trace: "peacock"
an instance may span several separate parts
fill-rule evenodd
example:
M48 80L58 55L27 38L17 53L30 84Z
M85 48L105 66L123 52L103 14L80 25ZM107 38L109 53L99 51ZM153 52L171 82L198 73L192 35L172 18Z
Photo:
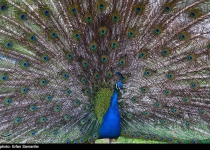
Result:
M98 139L116 139L120 136L171 143L210 143L210 0L0 0L0 143L61 143L65 144L94 143Z

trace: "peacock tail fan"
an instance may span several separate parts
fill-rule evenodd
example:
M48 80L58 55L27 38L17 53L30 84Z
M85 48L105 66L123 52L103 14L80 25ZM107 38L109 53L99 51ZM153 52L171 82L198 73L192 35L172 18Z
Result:
M121 136L151 140L163 141L169 143L205 143L210 142L210 24L210 0L204 0L68 0L0 0L0 143L92 143L100 137L99 130L104 116L109 108L110 100L114 90L116 81L121 80L124 85L124 92L120 94L118 100L120 114ZM124 77L119 79L115 72L120 72Z

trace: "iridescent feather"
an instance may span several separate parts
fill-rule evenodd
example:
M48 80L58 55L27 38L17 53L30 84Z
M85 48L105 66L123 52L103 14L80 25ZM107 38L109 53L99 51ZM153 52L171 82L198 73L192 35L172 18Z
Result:
M115 138L122 136L147 140L163 141L169 143L204 143L210 141L210 63L209 59L210 43L210 0L204 0L66 0L0 0L0 137L0 143L93 143L100 138ZM116 122L111 122L113 116ZM109 130L113 128L113 132Z

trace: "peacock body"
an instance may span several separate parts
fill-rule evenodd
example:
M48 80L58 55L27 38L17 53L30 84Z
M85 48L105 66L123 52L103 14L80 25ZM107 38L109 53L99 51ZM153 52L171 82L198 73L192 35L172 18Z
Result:
M120 134L120 128L121 130L120 123L120 117L118 105L118 91L121 89L123 89L123 85L122 83L118 81L114 90L114 92L110 100L110 104L108 109L104 115L103 116L101 125L99 133L101 139L102 138L118 138Z
M210 20L210 0L204 0L67 0L0 0L0 143L92 143L99 138L115 138L122 136L175 143L200 143L209 142L210 136Z

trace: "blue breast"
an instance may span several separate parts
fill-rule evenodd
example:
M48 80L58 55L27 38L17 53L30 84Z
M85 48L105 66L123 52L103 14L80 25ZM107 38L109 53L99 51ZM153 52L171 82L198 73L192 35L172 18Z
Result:
M102 120L102 124L99 132L100 136L100 138L115 138L119 137L121 128L120 125L120 117L118 105L118 94L116 90L114 90L114 92L111 98L110 105L109 109L108 110L104 115Z

